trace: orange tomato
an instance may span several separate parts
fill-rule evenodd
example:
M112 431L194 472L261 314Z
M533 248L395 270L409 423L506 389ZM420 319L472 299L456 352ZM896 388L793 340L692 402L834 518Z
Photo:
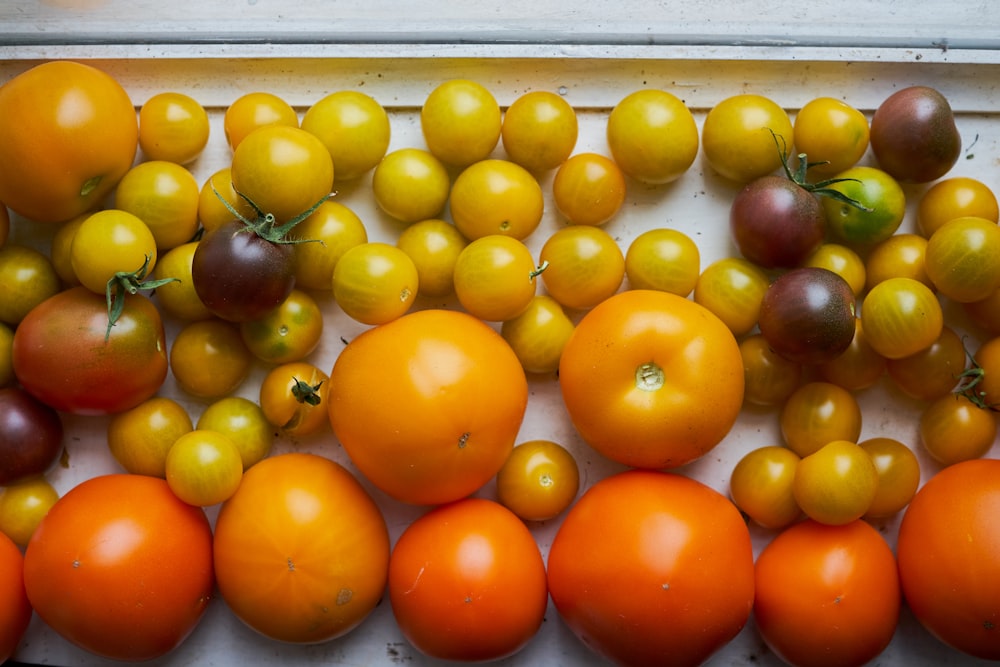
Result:
M648 290L631 290L614 295L592 309L581 320L563 350L559 372L562 395L571 419L585 441L608 458L633 467L650 468L676 467L699 458L720 442L736 421L744 397L744 369L738 344L725 324L705 308L689 300L670 293Z
M480 498L467 498L432 510L411 523L396 542L389 564L389 595L394 616L404 636L421 652L438 659L470 661L494 660L516 653L536 634L543 620L548 599L544 561L531 533L511 511L492 501Z
M61 222L98 207L132 165L138 146L138 123L135 108L127 93L113 77L91 66L69 61L51 61L34 67L6 82L0 89L0 144L3 148L0 163L0 199L12 210L29 219L41 222Z
M677 474L634 470L607 477L593 485L568 512L551 545L548 560L548 585L554 605L571 630L590 648L618 664L700 665L737 635L749 617L754 595L752 546L746 524L736 507L721 494L695 480Z
M238 490L220 509L215 528L214 561L219 590L227 605L244 623L266 637L292 643L316 643L344 635L359 625L380 602L386 582L390 548L387 527L378 507L358 481L343 466L315 454L291 453L266 458L246 471Z
M0 661L5 661L11 657L27 629L32 615L32 609L26 594L23 581L23 556L17 545L7 536L0 532L0 629Z
M341 351L330 374L328 406L332 429L357 468L376 486L396 499L415 504L437 504L453 501L471 494L496 475L512 449L527 407L527 380L518 358L497 331L465 312L431 309L411 313L360 334Z

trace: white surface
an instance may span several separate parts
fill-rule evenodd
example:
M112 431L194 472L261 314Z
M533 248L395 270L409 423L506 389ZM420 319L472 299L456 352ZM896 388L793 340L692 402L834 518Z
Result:
M602 47L599 52L568 46L565 60L527 48L543 57L525 58L510 50L454 46L400 47L404 59L389 58L382 47L369 46L352 53L372 58L353 59L345 46L334 59L317 50L267 47L269 57L239 58L259 51L208 47L131 47L82 49L0 47L0 81L31 64L25 58L98 54L98 62L122 80L138 106L155 91L178 90L192 95L210 108L213 124L209 149L192 167L200 183L230 158L221 129L221 110L241 93L258 88L282 95L302 109L329 92L350 88L370 93L391 111L393 136L391 149L422 145L416 110L432 87L451 76L470 76L490 87L503 106L528 89L560 90L579 111L581 134L576 150L608 153L603 133L608 111L624 94L645 86L662 87L683 97L695 112L699 127L708 108L730 94L749 91L767 94L791 111L819 94L837 96L869 112L896 88L919 83L937 86L955 104L964 141L964 153L951 175L971 175L998 186L1000 137L997 53L988 51L971 65L948 61L955 52L873 49L797 50L724 47L660 50ZM265 639L243 627L217 598L201 625L183 646L153 665L263 664L432 665L407 644L396 628L386 601L361 627L344 638L316 646L288 646ZM629 181L628 201L618 217L605 227L625 246L640 232L653 226L671 226L690 234L702 251L702 266L733 251L728 234L728 206L736 188L708 172L700 160L675 184L651 189ZM620 467L603 460L576 437L560 402L557 380L550 377L532 379L529 410L518 441L544 437L562 442L576 454L585 487ZM746 410L732 433L711 453L682 471L725 493L732 465L749 449L779 442L776 411ZM55 469L50 476L61 493L98 472L118 470L104 442L104 418L66 418L69 467ZM885 383L860 394L864 417L862 437L890 436L916 446L916 420L920 405L904 400ZM501 665L575 665L600 663L569 632L550 605L543 628L526 649ZM879 664L912 665L977 664L931 639L905 612L895 639ZM36 619L17 656L20 660L55 665L109 665L67 645ZM397 226L375 210L366 176L356 185L339 189L338 199L361 215L372 239L391 239ZM321 367L330 368L342 343L364 329L341 314L327 296L321 296L326 316L325 340L313 358ZM779 662L764 649L751 624L712 661L713 665L775 665ZM329 432L305 442L278 441L275 452L306 448L351 465ZM393 540L422 509L403 506L371 490L385 512ZM551 173L542 183L548 197L545 219L528 243L536 253L546 236L562 224L550 200ZM45 245L39 229L16 222L12 240ZM542 551L546 553L559 520L531 526ZM170 378L162 393L182 399L196 419L205 404L180 394ZM903 229L913 229L913 206L924 187L909 187L910 212ZM239 392L254 399L261 367ZM879 525L889 542L894 542L896 520ZM758 552L772 534L753 529ZM925 479L937 469L921 456ZM493 490L487 486L480 494L491 498Z

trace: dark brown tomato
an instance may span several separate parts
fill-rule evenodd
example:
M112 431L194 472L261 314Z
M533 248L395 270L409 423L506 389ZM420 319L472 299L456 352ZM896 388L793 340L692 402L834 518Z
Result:
M734 199L730 213L730 227L735 242L743 257L766 269L799 267L822 243L826 232L826 219L824 210L816 196L786 177L773 175L756 179L745 186Z
M946 174L957 161L961 151L961 139L949 101L938 91L926 86L913 86L898 91L887 98L874 113L870 126L870 145L881 168L902 183L926 183L937 179Z
M61 420L57 412L18 387L0 388L0 486L5 486L30 476L45 473L59 456L62 450L63 428Z

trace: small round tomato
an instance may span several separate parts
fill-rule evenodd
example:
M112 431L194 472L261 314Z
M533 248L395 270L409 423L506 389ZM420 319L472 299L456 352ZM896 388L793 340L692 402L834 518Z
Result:
M213 431L228 436L238 448L243 464L244 472L268 456L273 446L274 436L273 431L262 409L255 401L239 396L228 396L214 402L204 409L196 424L196 429Z
M466 79L451 79L438 85L429 93L420 110L420 125L424 139L430 152L447 164L464 167L486 158L492 153L500 138L502 126L502 113L496 100L489 90L477 82Z
M965 395L970 397L976 403L995 411L1000 407L1000 337L993 337L984 341L975 352L970 369L965 374L962 378L963 382L960 388Z
M514 448L497 475L497 500L525 521L544 521L554 518L566 509L575 500L579 487L579 470L575 459L571 453L560 444L547 440L532 440L519 444Z
M805 153L809 163L818 163L811 167L810 172L829 177L855 165L868 149L870 131L868 121L862 112L840 100L828 97L820 97L808 101L796 114L793 125L793 135L795 148L798 153Z
M195 288L192 275L194 255L199 245L198 241L191 241L170 249L158 259L154 275L155 279L173 279L157 287L155 291L155 299L165 314L184 321L206 320L215 316L201 300Z
M744 455L737 463L731 475L729 485L730 495L735 505L758 525L770 530L782 529L801 517L802 513L793 495L793 484L796 468L800 460L799 456L786 447L772 445L756 448Z
M210 128L208 113L198 101L187 94L176 92L164 92L153 95L140 107L138 143L146 160L163 160L182 165L192 162L200 155L208 143Z
M0 388L10 385L14 380L14 373L12 360L13 330L5 324L0 321Z
M960 304L963 310L969 317L974 325L990 335L1000 335L1000 288L982 300Z
M274 94L265 92L251 92L241 96L231 103L224 112L223 125L225 136L230 147L234 151L246 136L256 129L272 125L279 125L287 127L300 127L296 111L285 100Z
M628 246L625 256L625 274L631 289L655 289L687 297L694 289L700 273L700 252L694 241L682 231L666 228L658 228L644 231L634 238Z
M174 378L183 391L200 398L217 398L233 393L248 376L252 364L253 356L243 341L239 328L234 324L213 318L185 323L177 333L170 348L170 368Z
M168 452L177 438L194 429L191 417L183 406L173 399L162 396L154 396L135 407L112 417L107 426L107 440L110 452L118 463L128 472L163 478L166 474L165 463Z
M826 667L867 664L882 654L894 636L900 615L901 597L893 552L879 532L861 520L838 526L830 526L807 520L785 530L763 548L755 564L755 587L754 616L761 635L770 648L787 664Z
M44 474L50 469L63 452L64 427L58 412L17 385L0 389L0 486L12 483L28 477Z
M407 254L395 246L380 242L366 242L347 249L336 263L332 275L332 293L338 305L350 317L359 322L370 325L383 324L404 315L411 307L419 291L419 276L416 266Z
M542 374L555 373L558 369L562 352L574 329L575 325L558 302L548 295L537 295L532 298L527 307L520 315L502 322L501 335L508 343L527 373Z
M935 289L942 295L960 303L979 301L986 298L1000 287L1000 227L996 222L977 217L961 217L949 221L936 230L928 240L925 253L925 269Z
M741 340L739 345L744 367L745 401L756 405L775 406L782 405L799 385L803 372L801 364L790 361L779 355L772 349L762 335L756 333L748 336Z
M930 346L912 355L886 361L886 370L895 385L906 394L914 398L925 401L932 401L953 391L966 367L967 354L962 340L956 332L948 326L943 326L940 335Z
M849 346L838 356L817 366L820 379L840 386L850 391L858 391L874 385L886 372L886 359L877 353L867 341L860 318L855 317L855 334Z
M0 533L4 534L20 547L25 548L40 522L59 498L59 494L49 481L43 475L36 475L4 486L0 493Z
M613 218L625 202L626 186L624 174L615 161L599 153L583 152L572 156L559 166L552 184L554 202L558 210L570 224L602 226Z
M736 257L725 257L711 263L700 274L695 285L693 298L695 302L706 308L723 321L735 336L739 337L748 333L757 325L762 301L770 283L768 276L762 269L745 259Z
M870 519L890 518L904 508L911 500L919 487L921 474L919 462L916 455L910 447L895 439L884 437L875 437L863 441L858 444L871 458L878 474L878 481L876 494L864 517Z
M328 94L310 107L301 120L301 128L317 136L327 148L333 160L335 180L339 182L356 179L376 166L386 153L390 140L391 130L388 116L384 108L372 97L358 91L344 90Z
M833 440L842 440L856 442L861 433L862 415L857 399L851 392L833 383L814 381L798 387L788 398L782 406L779 417L781 433L786 445L801 457L806 457Z
M133 273L145 270L147 274L154 269L157 259L157 244L152 232L140 218L123 210L108 209L93 214L82 223L74 236L71 249L71 260L74 272L82 284L95 293L104 295L108 288L108 282L119 273Z
M662 184L676 180L690 168L697 156L699 145L698 129L691 112L682 100L664 90L646 89L630 93L616 104L608 117L606 135L609 148L615 161L625 173L643 183Z
M536 293L536 278L542 269L537 267L530 251L525 244L515 238L499 234L493 234L475 239L464 248L456 260L453 279L455 293L459 302L466 311L477 318L489 321L506 321L523 313Z
M60 280L50 259L40 251L27 246L12 243L0 248L0 291L3 295L0 305L0 321L15 326L36 306L59 292L61 288Z
M390 152L376 166L373 174L372 189L375 201L379 208L389 216L405 223L411 223L439 216L448 201L451 185L449 173L443 163L429 151L407 146Z
M295 286L305 289L327 291L331 290L334 268L345 251L353 247L368 242L368 232L363 222L353 210L339 202L328 200L319 206L311 215L296 225L289 235L291 239L300 241L293 246L295 258Z
M115 191L115 205L117 209L133 214L145 223L153 235L158 251L164 251L192 240L198 229L198 212L200 189L197 181L191 172L176 163L164 160L154 160L141 163L129 170L119 183Z
M828 269L842 278L849 284L855 296L861 296L865 289L867 276L865 263L857 252L846 246L835 243L822 243L818 249L803 262L803 266Z
M540 90L526 93L514 100L504 113L501 129L502 144L510 160L535 173L543 172L556 168L571 155L578 139L578 122L575 110L561 95L548 91Z
M548 294L565 307L578 310L592 308L618 291L625 276L625 260L617 241L603 229L587 225L573 225L561 228L552 234L543 244L539 256L542 282Z
M968 177L951 177L933 184L921 197L917 207L917 225L922 235L928 239L940 227L952 219L968 216L981 217L996 223L1000 217L1000 208L995 194L991 188L981 181Z
M542 188L534 176L524 168L511 161L499 159L486 159L470 165L459 174L451 188L449 203L453 222L462 235L471 241L484 236L499 234L522 240L528 237L538 226L543 215L544 203Z
M236 217L252 219L255 213L250 204L236 192L233 186L230 166L226 166L213 173L203 184L199 192L198 211L198 218L206 233L231 221ZM234 216L230 208L238 212L239 216Z
M815 521L829 525L842 525L860 518L868 512L876 496L879 478L874 462L867 452L854 442L845 440L833 440L801 459L796 468L792 488L795 501L805 514Z
M301 361L279 365L269 371L262 381L260 387L259 404L267 421L287 435L296 436L312 435L329 423L326 403L329 393L328 375L310 363Z
M31 604L46 624L73 644L102 657L131 661L150 660L164 655L182 643L199 623L213 596L212 529L203 510L184 503L173 494L164 480L142 475L114 474L88 478L60 497L39 525L25 550L24 583Z
M861 319L867 340L874 350L887 359L897 359L916 354L926 349L938 339L944 326L942 308L934 292L924 284L911 278L891 278L879 283L869 291L861 305Z
M862 207L830 197L823 197L822 201L829 228L833 236L851 245L871 245L887 239L897 231L906 213L905 193L897 182L888 173L871 166L856 166L835 175L839 182L831 184L830 188L841 193Z
M890 278L905 277L917 280L932 288L932 283L926 272L925 263L927 240L920 235L909 233L897 233L872 247L867 256L865 264L866 276L865 285L869 291L878 284Z
M198 506L212 506L227 500L238 489L243 473L241 454L235 443L227 436L219 432L200 429L195 429L180 436L168 451L165 462L166 480L172 492L188 504Z
M702 664L737 635L749 618L754 596L754 567L750 535L741 514L727 498L701 483L679 474L634 470L609 476L591 486L567 513L552 542L548 558L548 585L555 608L574 634L594 651L617 664Z
M310 354L319 344L323 330L323 314L315 299L306 292L295 288L286 300L277 308L262 318L240 324L240 332L243 340L250 352L258 359L267 363L278 364L301 360Z
M925 407L920 418L920 440L924 448L931 457L942 466L948 466L959 462L982 457L992 448L998 429L995 412L979 407L963 394L949 394L936 399Z
M32 617L32 607L26 594L23 579L24 562L22 552L10 538L0 535L0 629L0 661L6 661L12 657L28 628Z
M545 565L534 538L517 516L499 504L480 498L467 498L432 510L413 521L403 532L394 546L389 564L388 590L394 618L406 639L424 654L436 659L472 661L495 660L515 654L537 633L544 619L547 597Z
M5 205L0 204L0 248L2 248L8 240L10 232L10 213Z
M603 455L625 465L647 468L676 467L695 460L715 447L732 428L743 404L743 365L737 342L725 324L702 306L673 294L648 290L629 290L610 297L588 312L580 321L562 352L559 373L561 392L572 423L586 442Z
M761 95L745 93L732 96L721 101L710 110L704 121L702 129L702 145L704 156L711 168L724 177L739 183L748 183L756 178L770 174L781 167L783 151L790 152L793 140L793 127L787 113L774 101Z
M468 242L452 223L433 218L413 223L402 231L395 244L410 257L417 269L418 275L419 293L424 296L433 297L442 297L454 294L454 268L458 258Z
M55 270L64 285L68 287L81 285L72 266L72 242L78 229L86 219L90 217L90 213L85 213L59 225L52 238L49 256Z

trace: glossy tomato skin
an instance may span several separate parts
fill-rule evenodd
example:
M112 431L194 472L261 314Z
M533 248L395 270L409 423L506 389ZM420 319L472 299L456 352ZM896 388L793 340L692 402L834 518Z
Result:
M57 412L18 387L0 388L0 487L30 476L45 473L62 452L63 424Z
M204 512L179 500L162 479L132 474L115 474L93 477L77 485L56 502L37 528L25 551L24 578L27 594L36 612L49 626L72 643L95 654L119 660L147 660L162 656L182 643L199 622L208 607L213 594L212 529Z
M32 615L32 609L25 590L23 580L23 555L17 545L4 534L0 534L0 608L0 661L7 661L17 648L29 625Z
M59 293L40 304L25 317L15 332L12 354L15 374L23 387L41 401L62 412L78 414L114 414L134 407L156 393L166 377L168 366L165 333L159 312L149 299L141 295L127 296L122 314L107 335L108 315L105 297L94 293L83 287L76 287Z
M739 511L724 496L695 480L672 473L633 470L607 477L593 485L571 508L553 540L547 563L550 595L562 619L581 640L599 654L621 665L669 664L700 665L737 635L749 617L754 595L753 555L749 533Z
M292 643L317 643L341 636L357 627L380 601L386 584L390 551L388 532L379 508L358 481L343 466L315 454L291 453L268 457L247 470L236 493L222 507L217 518L214 539L214 561L219 590L226 603L243 622L266 637Z
M737 246L744 257L766 269L791 268L801 265L823 242L826 232L826 217L817 197L786 177L772 175L762 177L747 184L734 198L730 211L730 228Z
M744 370L740 350L729 328L706 308L675 294L649 290L629 290L610 297L584 315L563 350L559 372L561 393L574 425L585 441L608 458L630 466L653 469L679 466L702 456L720 442L730 430L739 413L744 394Z
M938 472L920 488L906 509L899 527L897 556L903 594L915 616L931 634L955 649L977 657L992 660L1000 659L1000 642L997 637L997 628L1000 623L1000 532L997 522L1000 510L1000 461L993 459L977 459L952 465Z

